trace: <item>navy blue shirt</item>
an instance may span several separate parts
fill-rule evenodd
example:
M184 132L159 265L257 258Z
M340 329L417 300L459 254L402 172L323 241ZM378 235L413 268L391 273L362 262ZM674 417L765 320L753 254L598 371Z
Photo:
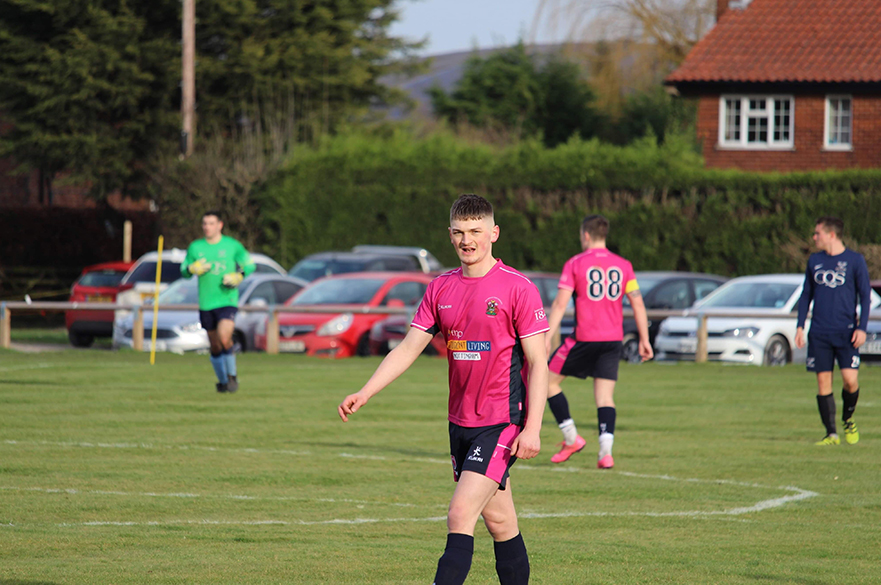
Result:
M825 252L818 252L811 255L807 265L803 290L798 306L798 327L804 327L809 306L813 299L813 303L811 330L822 332L840 332L844 330L853 330L857 320L856 306L859 298L860 310L858 329L866 331L871 300L870 280L866 262L862 255L849 249L841 253L833 257Z

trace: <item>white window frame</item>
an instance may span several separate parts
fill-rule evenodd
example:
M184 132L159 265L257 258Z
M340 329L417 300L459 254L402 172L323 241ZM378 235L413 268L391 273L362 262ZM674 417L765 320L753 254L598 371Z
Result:
M824 120L824 135L823 144L824 150L837 151L853 151L853 130L854 113L853 106L853 99L852 95L846 94L830 94L825 97ZM850 142L846 143L830 143L832 127L831 126L831 101L835 99L841 100L846 99L850 101L850 126L849 128Z
M719 105L719 115L718 146L723 149L764 150L794 150L795 116L795 99L793 95L769 94L728 94L720 96ZM749 115L749 100L764 99L769 107L766 115L760 117L768 119L768 141L763 143L747 141L748 133L748 119L753 118L760 118L756 115ZM786 100L790 103L789 113L790 123L788 140L774 140L773 136L774 132L775 100ZM728 100L739 100L741 105L740 136L739 140L726 140L727 104Z

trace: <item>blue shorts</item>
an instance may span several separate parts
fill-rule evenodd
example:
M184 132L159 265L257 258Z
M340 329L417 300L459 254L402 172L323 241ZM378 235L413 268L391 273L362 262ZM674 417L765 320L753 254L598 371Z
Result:
M234 320L237 313L237 307L233 306L227 306L205 311L201 310L199 312L201 325L206 331L216 331L219 321L225 319Z
M806 367L809 372L831 372L834 368L834 363L837 359L839 369L858 369L860 364L859 350L853 347L852 338L854 330L846 330L834 333L816 332L810 330L808 336L808 347Z

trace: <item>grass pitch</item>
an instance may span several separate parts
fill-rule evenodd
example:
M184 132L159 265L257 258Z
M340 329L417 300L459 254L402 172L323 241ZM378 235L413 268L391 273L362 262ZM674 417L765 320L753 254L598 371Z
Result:
M445 360L424 358L344 425L335 414L339 401L366 381L379 359L324 361L301 357L248 354L239 357L241 389L236 395L217 395L208 357L159 354L152 368L146 354L83 350L30 356L0 350L0 585L64 583L371 583L429 583L445 541L445 512L453 487L447 444ZM588 383L570 379L563 386L589 448L558 467L548 460L561 436L549 411L545 414L542 455L513 466L512 484L536 584L630 584L639 583L778 584L881 583L881 469L879 451L881 369L863 368L857 419L863 437L857 446L814 447L823 434L816 408L814 378L799 367L776 368L649 364L622 367L616 398L618 410L614 471L595 470L595 411ZM497 584L490 536L479 524L469 584Z

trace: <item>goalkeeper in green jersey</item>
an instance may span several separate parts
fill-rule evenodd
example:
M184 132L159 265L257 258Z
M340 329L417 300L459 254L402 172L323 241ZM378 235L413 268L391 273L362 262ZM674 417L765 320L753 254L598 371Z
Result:
M255 270L255 266L244 246L235 239L221 234L223 223L218 211L207 211L202 218L202 228L205 238L194 241L188 248L186 257L181 266L182 277L188 278L194 275L198 277L200 320L203 327L207 330L210 343L211 362L218 379L217 392L235 392L238 388L235 354L232 350L233 343L234 321L238 305L238 286L244 278Z

